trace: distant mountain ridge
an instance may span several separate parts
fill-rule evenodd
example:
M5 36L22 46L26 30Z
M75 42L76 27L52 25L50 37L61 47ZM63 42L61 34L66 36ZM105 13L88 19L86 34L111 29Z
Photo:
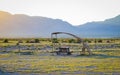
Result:
M67 22L59 19L55 19L43 17L37 16L29 16L22 14L17 14L13 15L7 12L1 11L0 12L0 37L29 37L27 38L32 37L50 37L50 34L53 32L67 32L75 34L81 37L120 37L120 15L117 16L113 18L105 20L106 21L92 22L77 26L74 26Z
M87 23L82 25L79 25L78 28L81 29L82 34L84 32L86 32L85 36L86 35L91 35L92 38L92 36L99 37L120 37L120 15L117 16L113 18L109 19L108 19L104 21L94 22Z
M1 27L0 28L0 32L1 32L3 37L7 37L7 36L12 37L16 36L14 37L46 37L50 36L51 33L57 31L71 32L69 33L75 32L76 28L76 27L73 26L67 22L63 21L59 19L53 19L44 17L34 16L30 16L19 14L12 15L12 14L4 12L0 13L0 23ZM2 14L2 18L1 16Z

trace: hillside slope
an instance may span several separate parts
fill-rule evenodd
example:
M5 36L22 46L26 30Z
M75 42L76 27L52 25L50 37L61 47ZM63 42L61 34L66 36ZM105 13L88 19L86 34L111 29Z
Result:
M14 15L7 12L0 11L0 37L50 37L50 34L53 32L67 32L75 34L81 37L120 37L120 15L117 16L113 18L105 20L106 21L90 22L89 22L85 24L77 26L74 26L67 22L59 19L55 19L43 17L37 16L30 16L22 14L14 14Z

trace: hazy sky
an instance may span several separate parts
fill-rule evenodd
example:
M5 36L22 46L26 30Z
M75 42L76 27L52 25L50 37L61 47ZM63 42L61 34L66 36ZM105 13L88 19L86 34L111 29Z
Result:
M101 21L105 19L114 17L120 14L120 0L0 0L0 10L9 12L13 14L25 14L33 16L41 16L53 18L55 19L58 18L68 22L74 25L77 25L82 24L87 22L96 21Z

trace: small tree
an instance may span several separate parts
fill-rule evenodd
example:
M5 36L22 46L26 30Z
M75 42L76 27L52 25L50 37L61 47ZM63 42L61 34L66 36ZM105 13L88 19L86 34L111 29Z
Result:
M8 43L8 39L6 39L2 42L7 43Z

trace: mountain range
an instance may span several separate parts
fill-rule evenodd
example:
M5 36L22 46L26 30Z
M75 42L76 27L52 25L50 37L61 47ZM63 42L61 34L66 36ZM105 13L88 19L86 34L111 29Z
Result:
M76 26L75 26L67 22L60 19L54 19L45 17L37 16L30 16L22 14L14 14L14 15L10 13L2 11L0 11L0 37L10 37L14 38L19 37L28 37L26 38L33 37L50 37L51 33L54 32L66 32L74 34L80 37L96 37L100 38L105 37L120 37L120 15L116 16L116 17L104 20L105 21L89 22L82 25Z

